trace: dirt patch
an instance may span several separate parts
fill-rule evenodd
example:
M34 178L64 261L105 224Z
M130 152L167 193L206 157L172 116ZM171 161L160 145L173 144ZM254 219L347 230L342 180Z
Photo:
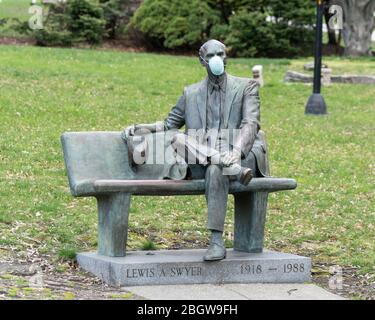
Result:
M359 268L351 266L344 266L330 265L318 263L314 263L312 275L314 283L337 295L352 299L371 300L375 300L375 280L373 275L369 274L359 274Z
M26 259L12 256L8 254L5 258L1 256L0 267L0 300L16 299L37 300L126 300L143 299L122 288L110 287L99 279L82 270L75 262L50 262L50 257L39 255L35 252L28 252Z
M35 40L31 39L16 38L8 37L0 37L0 45L34 45L36 44Z

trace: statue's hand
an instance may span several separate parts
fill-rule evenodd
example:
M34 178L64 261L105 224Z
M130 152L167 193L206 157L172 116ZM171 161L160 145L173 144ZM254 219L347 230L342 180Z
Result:
M121 135L122 139L127 140L130 138L128 137L134 136L136 127L134 126L136 125L132 125L126 128L125 129L122 133Z
M241 154L237 151L235 150L231 150L233 151L228 151L221 154L221 161L224 166L229 167L234 164L239 162L241 158Z

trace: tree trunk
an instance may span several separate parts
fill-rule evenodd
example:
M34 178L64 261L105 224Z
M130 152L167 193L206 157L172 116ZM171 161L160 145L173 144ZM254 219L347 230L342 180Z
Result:
M345 55L354 56L372 55L372 35L375 25L374 13L375 9L375 0L340 0L344 14L343 37L345 44Z

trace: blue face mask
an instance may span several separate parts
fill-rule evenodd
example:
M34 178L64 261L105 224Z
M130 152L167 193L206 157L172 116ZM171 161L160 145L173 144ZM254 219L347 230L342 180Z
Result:
M210 59L208 64L211 71L215 76L219 76L223 74L225 70L224 63L222 59L219 56L215 56Z
M212 57L207 64L207 61L200 56L207 68L208 66L214 76L219 76L223 74L225 70L224 62L223 61L220 57L216 56Z

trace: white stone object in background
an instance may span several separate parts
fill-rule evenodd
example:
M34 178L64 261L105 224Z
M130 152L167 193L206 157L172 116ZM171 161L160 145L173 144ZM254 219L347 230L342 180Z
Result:
M328 68L322 68L322 85L325 86L330 86L332 84L331 77L332 73L332 69Z
M255 80L259 83L260 87L262 87L264 86L263 71L263 66L261 65L256 65L252 68L253 76L254 80Z

